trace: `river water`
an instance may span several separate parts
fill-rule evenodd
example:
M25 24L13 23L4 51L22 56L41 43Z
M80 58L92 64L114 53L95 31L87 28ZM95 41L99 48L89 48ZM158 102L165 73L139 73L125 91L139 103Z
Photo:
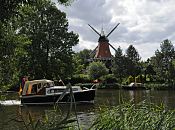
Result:
M158 105L163 104L170 109L174 109L175 107L175 92L174 90L170 91L170 90L163 91L143 90L138 90L132 91L134 90L128 90L104 89L100 89L96 91L96 95L95 99L94 104L77 104L76 109L77 107L78 119L80 124L84 129L88 128L91 124L96 114L99 107L108 106L116 106L122 102L123 101L127 102L127 101L131 100L135 103L138 103L145 100L149 102L154 103ZM20 106L20 102L17 94L15 93L7 93L2 95L7 98L6 99L5 101L0 101L1 106L0 107L0 129L2 126L2 122L6 122L5 121L9 122L9 120L17 115L22 112L24 116L25 118L26 116L28 111L31 113L32 117L37 118L43 118L46 112L46 111L54 109L53 108L53 106L30 106L26 108L27 107ZM65 113L69 110L69 105L59 105L60 110L64 113ZM12 124L14 124L13 120L12 122Z

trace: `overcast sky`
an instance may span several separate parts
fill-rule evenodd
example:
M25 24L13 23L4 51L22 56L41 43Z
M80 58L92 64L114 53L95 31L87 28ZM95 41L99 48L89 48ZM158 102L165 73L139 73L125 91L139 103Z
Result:
M76 51L80 51L84 49L94 49L98 44L98 40L99 36L87 25L90 24L100 32L101 32L102 25L106 34L108 34L113 27L118 23L121 23L116 30L109 36L109 40L112 45L116 48L121 47L124 54L130 43L136 48L143 61L152 56L153 56L155 51L160 48L160 44L163 40L168 39L175 43L175 0L75 0L69 7L60 6L60 4L58 8L65 12L66 12L69 23L69 30L73 31L79 34L79 44L73 49ZM111 47L110 50L114 53Z

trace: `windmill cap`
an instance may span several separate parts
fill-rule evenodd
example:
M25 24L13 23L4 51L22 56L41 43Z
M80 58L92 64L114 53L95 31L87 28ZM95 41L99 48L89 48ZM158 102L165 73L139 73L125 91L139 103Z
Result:
M105 36L100 36L98 42L109 42L108 38L104 35Z

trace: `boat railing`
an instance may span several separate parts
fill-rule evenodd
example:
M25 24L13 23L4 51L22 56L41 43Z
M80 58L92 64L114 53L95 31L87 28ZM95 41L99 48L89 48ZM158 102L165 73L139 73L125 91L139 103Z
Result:
M72 86L71 85L67 85L65 90L63 91L61 95L56 102L57 104L61 99L62 101L62 99L66 94L66 92L73 90L71 88Z
M97 85L95 84L94 83L90 89L95 89L93 88Z
M89 88L85 87L82 88L85 90L89 90Z
M95 88L96 84L94 84L90 87L92 88L83 87L84 90L90 90Z

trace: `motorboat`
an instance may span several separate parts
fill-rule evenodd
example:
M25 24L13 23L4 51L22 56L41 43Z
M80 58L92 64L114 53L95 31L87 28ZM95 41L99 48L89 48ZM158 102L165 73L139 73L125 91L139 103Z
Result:
M40 80L26 81L26 82L22 91L22 93L20 97L22 106L23 105L33 105L46 104L65 103L72 102L72 101L76 102L81 103L93 102L95 97L95 93L96 89L94 89L94 84L90 89L86 88L83 89L79 86L70 86L72 85L64 86L66 85L60 86L56 86L54 85L54 81L45 79ZM73 96L73 100L72 99Z

